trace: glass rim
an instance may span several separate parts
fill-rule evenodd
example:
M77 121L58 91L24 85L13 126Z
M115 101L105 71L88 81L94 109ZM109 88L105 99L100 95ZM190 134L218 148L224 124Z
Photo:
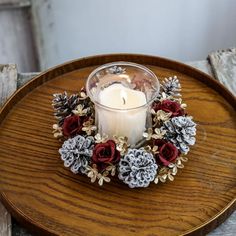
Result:
M125 112L130 111L134 111L139 109L144 108L150 105L155 99L159 93L160 87L160 83L155 73L145 66L135 63L131 62L121 61L116 61L118 62L113 62L104 64L98 67L91 72L88 77L86 83L86 90L87 94L90 98L93 103L98 106L104 109L112 111ZM157 90L155 90L154 94L150 100L148 101L143 105L131 108L122 109L120 108L113 108L102 104L96 100L95 100L88 87L89 87L89 82L94 75L100 71L111 66L129 66L140 69L146 72L154 78L157 82L158 86Z

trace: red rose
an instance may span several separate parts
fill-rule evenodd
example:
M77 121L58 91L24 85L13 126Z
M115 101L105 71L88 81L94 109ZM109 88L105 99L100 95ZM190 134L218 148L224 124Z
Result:
M68 116L70 117L65 118L62 128L63 132L64 135L68 137L72 137L80 133L82 129L83 125L87 118L85 117L81 117L74 115L72 116Z
M96 164L100 170L104 169L109 163L113 164L117 164L119 162L120 158L120 152L116 150L116 145L114 141L113 140L109 140L105 143L100 143L95 146L93 151L92 162Z
M174 101L169 100L167 99L168 100L163 100L163 101L158 103L154 103L153 109L157 112L158 110L162 110L166 112L167 113L172 113L171 117L181 116L184 115L184 109L181 108L180 104Z
M158 162L163 165L166 166L167 166L172 162L178 157L179 153L178 149L171 143L164 140L155 140L154 143L154 145L158 146L158 148L159 152L156 157Z
M160 150L160 149L163 145L167 143L168 142L163 139L154 139L153 144L156 146L158 146L158 150Z
M169 143L169 142L165 144L160 148L159 153L159 159L165 167L166 166L167 166L177 158L179 153L177 148L171 143Z

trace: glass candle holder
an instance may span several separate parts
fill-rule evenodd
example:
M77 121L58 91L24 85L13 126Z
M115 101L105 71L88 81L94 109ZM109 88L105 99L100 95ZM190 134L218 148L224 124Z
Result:
M129 62L115 62L103 65L92 71L87 80L86 85L87 94L95 105L95 122L98 128L98 132L101 134L107 134L111 139L114 135L119 136L127 136L129 144L134 145L142 139L144 130L152 126L152 122L150 110L150 106L159 93L159 81L154 73L144 66Z

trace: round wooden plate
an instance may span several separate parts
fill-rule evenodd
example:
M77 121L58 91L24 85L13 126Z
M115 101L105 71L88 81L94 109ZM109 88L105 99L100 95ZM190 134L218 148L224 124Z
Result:
M40 235L155 235L162 236L183 234L188 235L203 235L210 231L226 219L236 206L235 198L236 194L236 113L234 109L236 105L235 97L222 86L204 73L183 64L162 58L142 55L114 54L84 58L51 69L38 76L14 94L1 111L0 118L0 182L1 200L14 217ZM154 183L144 189L130 189L117 179L101 187L96 184L92 184L87 177L72 174L68 169L64 168L58 152L60 144L52 135L52 125L55 121L51 104L52 94L65 91L76 92L83 86L88 75L96 67L102 64L119 60L136 62L148 66L160 78L176 75L181 79L183 100L188 104L188 113L193 116L198 125L197 142L188 155L189 161L183 170L178 173L174 182L156 185Z

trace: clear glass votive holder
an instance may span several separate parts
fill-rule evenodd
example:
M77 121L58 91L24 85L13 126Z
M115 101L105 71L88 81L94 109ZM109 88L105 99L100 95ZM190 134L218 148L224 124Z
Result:
M150 110L150 106L159 93L160 84L158 79L154 73L145 66L134 63L120 61L122 62L114 62L100 66L93 71L92 71L87 80L86 85L86 91L91 100L95 105L95 122L98 128L98 132L101 134L107 134L111 139L114 135L119 136L127 136L129 144L134 145L142 139L144 130L152 126L152 122Z

